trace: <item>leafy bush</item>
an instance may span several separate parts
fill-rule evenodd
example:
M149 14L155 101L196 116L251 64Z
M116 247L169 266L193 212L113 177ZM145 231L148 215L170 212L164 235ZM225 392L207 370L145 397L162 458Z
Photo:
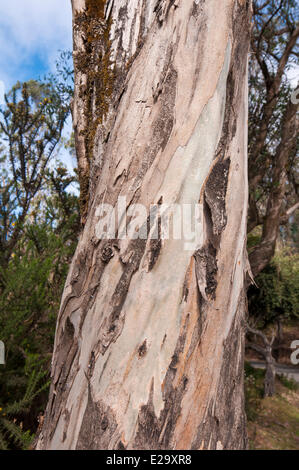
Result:
M249 311L250 315L255 317L258 321L258 327L264 328L279 318L291 319L298 318L299 306L299 254L293 252L289 249L284 249L277 253L270 264L257 276L256 281L257 286L251 286L248 291Z
M44 81L30 80L24 83L19 82L4 96L4 103L0 107L0 336L6 347L6 365L0 365L0 449L27 449L37 426L37 416L46 406L50 362L53 348L56 318L69 264L77 242L80 224L76 174L70 174L58 158L59 151L64 147L73 150L75 144L63 137L63 127L70 113L70 100L73 94L73 73L70 65L71 53L61 53L57 66L57 73L49 75ZM69 192L70 184L74 192Z
M42 370L38 372L33 371L28 378L26 390L24 396L18 401L13 401L4 405L4 408L0 407L0 450L7 450L12 447L24 450L28 449L34 437L29 430L23 430L23 417L29 414L31 408L35 398L39 396L48 387L49 383L44 381L46 373Z
M32 438L32 434L38 425L37 416L45 407L47 392L49 369L54 340L56 317L69 263L75 247L75 238L68 223L57 233L55 228L45 222L40 225L32 223L25 227L24 235L18 244L7 266L0 269L2 290L0 300L0 325L1 339L4 343L6 348L6 366L1 366L0 385L0 407L2 411L0 415L0 448L25 448Z

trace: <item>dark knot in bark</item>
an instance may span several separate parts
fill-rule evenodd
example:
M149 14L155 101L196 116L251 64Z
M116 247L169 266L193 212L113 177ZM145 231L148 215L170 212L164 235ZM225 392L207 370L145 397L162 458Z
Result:
M114 256L114 252L110 245L106 245L103 249L101 254L101 258L104 263L108 263L113 256Z

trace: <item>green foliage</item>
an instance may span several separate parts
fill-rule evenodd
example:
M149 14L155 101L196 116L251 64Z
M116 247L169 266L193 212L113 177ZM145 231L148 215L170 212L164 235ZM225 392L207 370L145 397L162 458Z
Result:
M252 232L248 234L247 239L247 249L249 253L255 246L259 244L261 239L262 233L261 227L259 225L257 228L256 226Z
M294 132L292 136L286 139L285 124L289 122L288 112L292 90L289 71L295 69L299 54L299 43L296 31L299 17L298 2L294 0L253 0L253 26L251 40L251 53L249 57L249 109L248 132L249 144L248 148L249 196L249 232L258 225L269 228L269 223L271 219L271 205L267 206L270 198L281 193L277 192L278 185L283 188L281 211L283 224L293 225L284 231L284 237L293 242L298 243L298 215L292 216L292 220L288 221L287 210L294 206L298 200L298 152L299 140L298 132ZM287 162L279 162L277 154L288 144ZM278 170L282 171L278 178ZM283 182L286 176L285 188ZM265 238L267 232L263 230Z
M23 421L24 417L29 414L35 399L37 397L48 388L49 382L45 380L46 373L42 370L38 371L33 370L28 377L27 386L24 395L20 400L5 404L0 401L0 450L7 450L11 448L15 448L25 450L29 447L34 437L29 430L23 430Z
M47 77L44 82L30 81L22 84L18 82L5 97L6 103L0 110L0 178L1 182L0 199L0 340L4 342L6 350L6 365L0 367L0 449L26 449L30 444L38 425L37 416L45 409L49 382L49 373L55 330L56 318L69 264L75 248L80 228L76 175L71 175L57 157L62 146L74 149L73 139L66 144L62 137L63 128L69 113L69 104L72 93L72 72L67 62L70 57L68 53L62 53L57 74Z
M64 124L69 112L69 108L52 84L38 82L33 80L23 83L18 82L5 97L5 106L0 108L0 125L3 141L7 144L4 149L14 180L18 202L22 207L22 200L26 195L26 191L31 195L35 195L41 184L43 172L48 162L59 142Z
M46 97L32 114L29 110L29 102L25 105L17 105L15 97L18 87L13 91L15 104L11 106L11 111L4 111L6 126L0 120L0 125L6 137L9 141L9 145L4 150L0 162L0 176L3 182L0 199L0 247L1 253L7 261L22 232L23 225L33 199L41 189L44 181L45 172L53 152L59 141L63 126L62 122L58 123L52 117L53 112ZM27 88L23 84L22 93L27 94ZM28 119L28 114L32 115Z
M52 228L51 223L44 220L43 224L30 224L25 227L23 236L17 245L13 254L6 268L1 268L1 274L3 285L0 300L0 325L1 339L6 347L6 366L0 366L0 402L6 416L0 427L8 432L5 435L11 446L19 448L28 443L29 437L36 428L38 412L45 407L47 383L52 349L54 340L56 317L69 263L75 247L76 239L71 231L69 221L56 232L57 226ZM19 429L19 424L15 424L15 420L23 422L23 431ZM24 430L25 441L21 442L21 434ZM1 443L5 441L2 434ZM42 379L42 386L38 385Z
M257 369L252 367L248 362L245 362L245 408L247 419L250 421L254 421L258 416L263 396L264 388L263 382L264 382L265 371L261 369Z
M293 253L288 249L285 249L275 255L271 263L257 276L256 281L257 286L251 286L248 291L249 313L258 320L258 327L263 328L274 323L277 318L298 318L299 306L299 254Z
M67 146L62 138L63 129L70 112L70 102L73 92L73 72L69 63L71 54L67 52L62 52L57 63L57 72L46 77L44 81L30 80L24 83L17 82L5 96L5 103L0 108L0 179L1 183L0 198L0 264L7 263L16 244L22 235L22 230L34 199L41 193L48 189L46 178L49 174L50 164L58 154L62 146ZM68 146L72 148L72 142Z
M47 229L47 225L29 225L25 230L25 234L18 245L7 268L0 270L4 285L0 301L0 329L3 340L10 340L10 348L14 343L17 348L21 348L25 351L27 347L39 340L43 342L48 341L52 344L52 338L47 335L48 329L53 330L55 319L52 318L52 310L56 311L57 301L61 292L61 281L65 278L68 261L73 250L73 244L64 244L64 238Z
M297 391L299 387L297 382L293 379L287 378L287 377L283 375L279 375L278 378L278 379L282 384L283 385L290 390L295 391Z

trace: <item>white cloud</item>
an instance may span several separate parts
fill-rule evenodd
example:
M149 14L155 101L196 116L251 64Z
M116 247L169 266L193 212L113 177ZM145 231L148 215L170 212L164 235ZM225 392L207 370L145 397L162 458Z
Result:
M22 71L26 67L30 67L31 60L34 74L34 67L38 66L37 62L34 63L33 58L38 56L38 59L49 64L50 69L54 58L58 49L71 49L71 0L10 0L6 1L0 0L0 46L1 50L0 61L0 79L4 80L10 86L19 78L17 75L19 71L22 80Z
M27 48L39 43L44 45L51 40L58 41L64 41L68 38L71 28L71 9L70 0L9 0L9 2L0 2L0 25L6 26L11 30L15 40Z

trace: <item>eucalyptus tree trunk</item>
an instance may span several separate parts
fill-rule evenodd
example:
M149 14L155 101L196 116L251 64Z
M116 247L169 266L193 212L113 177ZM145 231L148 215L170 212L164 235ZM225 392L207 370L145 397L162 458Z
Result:
M239 449L247 447L243 392L243 365L245 296L244 281L248 264L246 252L247 176L247 59L250 30L250 2L242 0L119 0L111 1L73 0L75 87L73 114L81 188L82 233L67 279L58 319L52 366L52 382L49 400L37 449ZM138 204L143 232L149 225L150 204L157 209L174 204L177 208L197 206L195 223L198 236L192 244L189 236L164 236L163 215L158 215L156 226L157 237L122 237L125 228L136 219L132 204ZM103 238L99 233L103 207L118 208L105 222L111 236Z

